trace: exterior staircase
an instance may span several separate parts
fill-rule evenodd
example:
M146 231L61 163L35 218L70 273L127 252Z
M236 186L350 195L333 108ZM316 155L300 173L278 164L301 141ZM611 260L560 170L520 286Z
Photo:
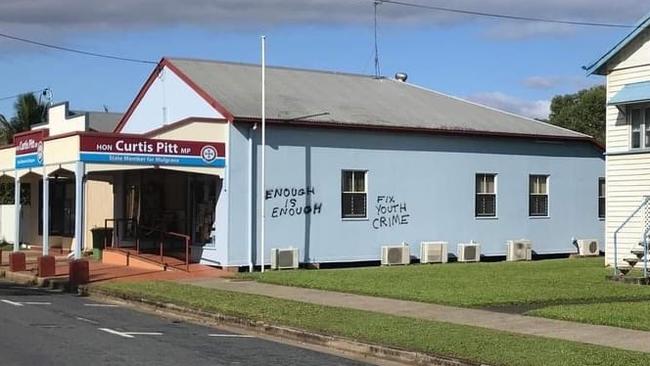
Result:
M631 274L635 268L642 270L642 277L635 277L636 279L643 280L643 283L650 283L649 265L650 259L650 196L646 196L642 202L618 227L614 232L614 277L622 278ZM627 238L635 236L641 230L641 240L629 251L629 244L626 246L629 254L625 253L619 253L621 245L619 239L619 235L623 233L627 234ZM623 254L622 262L626 262L626 265L620 265L618 257ZM624 232L627 226L631 231Z
M632 250L629 252L634 256L626 257L622 260L627 263L627 266L618 266L618 270L619 274L624 276L629 274L634 268L643 268L643 275L646 279L648 276L648 253L648 239L647 238L645 242L640 240L639 247ZM636 267L638 265L641 267Z

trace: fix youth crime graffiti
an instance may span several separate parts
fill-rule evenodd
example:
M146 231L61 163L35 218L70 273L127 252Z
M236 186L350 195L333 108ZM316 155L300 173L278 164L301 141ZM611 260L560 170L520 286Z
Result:
M377 217L372 220L372 226L374 229L389 228L409 224L410 215L407 208L406 202L397 202L394 196L388 195L377 196L375 208Z
M271 218L278 218L284 216L317 215L321 213L322 209L322 203L307 203L307 197L311 198L315 193L315 188L312 186L299 188L293 187L286 187L271 189L265 191L265 200L279 199L283 199L282 204L275 205L271 210Z

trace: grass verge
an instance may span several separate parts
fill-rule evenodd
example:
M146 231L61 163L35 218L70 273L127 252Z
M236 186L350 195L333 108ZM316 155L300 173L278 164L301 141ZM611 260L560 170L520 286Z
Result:
M612 271L604 267L603 258L548 260L529 262L464 263L452 263L444 265L416 265L396 267L373 267L356 269L276 271L243 275L267 283L351 293L465 307L488 307L517 305L532 307L550 305L639 300L650 300L650 286L630 286L606 281L604 277Z
M641 353L538 337L522 336L480 328L393 316L370 312L309 304L300 302L276 299L262 296L236 293L168 282L128 282L108 283L97 285L103 290L119 296L132 296L136 298L175 304L200 310L298 328L309 331L340 336L365 342L458 358L495 365L516 365L531 366L554 365L601 365L614 366L649 365L650 354Z
M578 305L565 305L551 306L530 311L527 315L537 316L556 319L574 321L593 324L604 325L650 331L650 301L641 301L639 302L622 302L602 303Z

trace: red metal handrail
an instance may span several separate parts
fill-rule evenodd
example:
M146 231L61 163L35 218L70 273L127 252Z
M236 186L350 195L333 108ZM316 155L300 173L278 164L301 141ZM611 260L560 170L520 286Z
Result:
M160 233L159 247L160 262L164 264L164 241L165 237L174 237L179 238L183 240L185 245L185 271L189 272L190 243L191 237L188 235L172 232L166 232L160 229L141 225L138 225L138 229L145 230L152 232L156 232ZM138 234L141 231L137 230Z
M119 234L120 223L124 222L128 224L130 221L132 224L135 232L134 235L136 243L136 252L139 253L139 245L138 224L137 220L133 218L113 218L109 219L105 219L105 224L104 229L113 228L112 234L111 247L120 249L120 232ZM104 236L104 249L108 248L108 240L107 236ZM112 223L112 227L107 226L110 221Z

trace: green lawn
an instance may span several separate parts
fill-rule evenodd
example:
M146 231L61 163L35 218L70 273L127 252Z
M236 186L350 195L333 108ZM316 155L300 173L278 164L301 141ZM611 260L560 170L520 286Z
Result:
M650 354L639 353L577 343L536 337L522 336L479 328L406 318L362 311L322 306L261 296L208 289L183 284L155 281L157 282L113 283L98 285L103 289L119 296L131 296L209 311L334 335L342 336L362 341L418 351L461 358L493 365L518 365L531 366L554 365L599 365L616 366L649 365Z
M564 305L552 306L534 310L526 314L530 315L564 320L568 320L601 325L606 325L650 331L650 301L643 301L641 302L620 302L600 303L580 305Z
M243 275L263 282L344 292L466 307L488 307L518 305L526 307L538 307L550 305L621 301L630 300L650 300L650 286L635 286L605 281L605 275L611 273L611 269L604 268L603 258L567 259L524 262L468 263L453 263L441 265L416 265L393 267L372 267L355 269L275 271Z

